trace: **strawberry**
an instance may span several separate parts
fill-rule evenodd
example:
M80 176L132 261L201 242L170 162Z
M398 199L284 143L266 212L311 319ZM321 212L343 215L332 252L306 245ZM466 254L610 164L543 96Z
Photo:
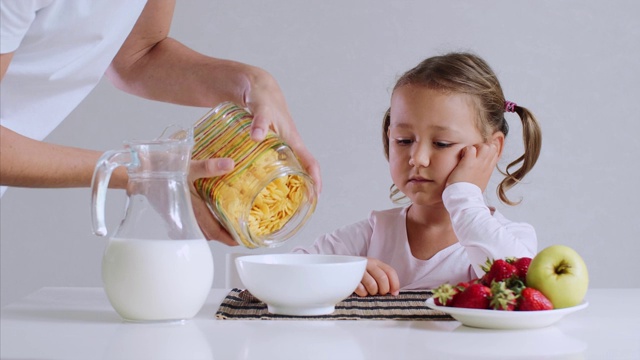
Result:
M511 289L507 287L507 282L502 281L500 282L496 282L494 281L491 286L491 291L492 295L490 301L490 308L497 310L501 310L512 311L516 308L517 302L517 294Z
M464 282L459 282L456 286L460 292L461 292L471 285L471 284L475 283L475 280L470 280L472 281Z
M472 280L471 280L466 283L468 285L475 283L482 283L480 278L476 278Z
M434 298L434 303L439 306L451 306L457 294L458 294L471 284L468 282L461 282L454 286L453 286L448 283L443 284L434 289L432 293L432 297Z
M440 306L446 306L451 303L454 297L460 291L455 287L448 283L446 283L439 286L432 291L432 296L434 299L434 304Z
M482 267L486 274L482 278L482 283L490 287L493 281L498 282L504 281L516 275L517 271L516 267L510 264L504 259L500 259L492 261L487 258L487 262Z
M532 258L528 257L524 257L518 258L512 257L505 260L517 268L517 272L516 274L521 281L525 282L526 278L526 275L530 264L532 260Z
M485 285L477 283L472 283L468 287L458 294L456 295L455 300L452 304L453 307L467 308L488 309L490 301L491 293L491 289Z
M535 289L531 288L525 288L521 291L517 310L524 311L552 310L554 307L550 300L546 297L539 291Z

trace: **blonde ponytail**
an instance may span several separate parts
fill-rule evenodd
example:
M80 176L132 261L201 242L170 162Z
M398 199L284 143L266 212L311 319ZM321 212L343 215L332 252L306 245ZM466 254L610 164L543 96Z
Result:
M506 195L506 191L513 187L518 183L529 173L536 163L540 155L542 140L541 129L534 115L526 108L519 106L515 106L515 111L520 117L522 124L523 133L524 153L519 157L507 165L505 171L500 171L505 177L500 183L497 189L497 193L501 201L509 205L515 205L519 203L510 200ZM519 164L521 164L519 168L512 170Z

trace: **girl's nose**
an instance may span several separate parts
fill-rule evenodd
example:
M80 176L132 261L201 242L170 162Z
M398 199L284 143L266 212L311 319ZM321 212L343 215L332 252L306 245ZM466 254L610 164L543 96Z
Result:
M429 166L430 162L429 150L421 146L416 146L416 148L412 151L411 156L409 161L409 165L415 167L425 167Z

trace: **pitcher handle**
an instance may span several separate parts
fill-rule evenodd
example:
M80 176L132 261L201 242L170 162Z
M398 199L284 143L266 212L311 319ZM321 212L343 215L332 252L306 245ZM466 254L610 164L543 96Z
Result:
M99 236L107 236L107 230L105 222L105 212L106 194L108 189L108 185L113 171L120 166L132 166L135 161L130 150L111 150L104 153L97 161L93 176L91 187L92 191L91 206L93 233Z

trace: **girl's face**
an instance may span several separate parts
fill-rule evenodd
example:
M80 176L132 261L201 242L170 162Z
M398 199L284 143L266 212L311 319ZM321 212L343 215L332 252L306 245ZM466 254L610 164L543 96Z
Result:
M442 203L442 193L449 175L459 162L462 149L468 146L482 143L483 139L476 125L476 114L470 95L454 93L448 93L414 85L406 85L395 89L391 99L390 114L390 125L388 129L390 172L394 183L415 205L430 205Z

